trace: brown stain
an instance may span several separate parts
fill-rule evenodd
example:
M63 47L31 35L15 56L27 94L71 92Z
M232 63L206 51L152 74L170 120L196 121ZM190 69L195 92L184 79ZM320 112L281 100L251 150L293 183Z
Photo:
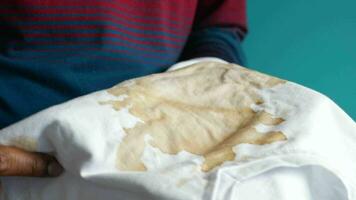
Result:
M255 112L249 107L253 104L262 104L263 102L257 91L263 88L270 88L285 81L243 68L236 69L230 65L214 63L201 63L194 66L160 74L153 75L135 80L134 84L127 86L120 84L107 91L115 96L128 95L123 101L108 101L100 103L111 104L116 111L128 107L131 114L141 119L145 123L138 123L135 127L125 129L126 134L117 151L117 168L121 170L138 171L143 171L147 169L140 159L144 150L145 143L144 136L148 133L152 139L149 144L160 149L163 153L176 154L183 150L204 157L205 161L201 167L202 171L206 172L224 163L235 159L234 146L243 143L261 145L268 144L278 141L288 140L282 132L259 133L254 127L258 124L277 125L283 122L283 118L276 118L265 111Z

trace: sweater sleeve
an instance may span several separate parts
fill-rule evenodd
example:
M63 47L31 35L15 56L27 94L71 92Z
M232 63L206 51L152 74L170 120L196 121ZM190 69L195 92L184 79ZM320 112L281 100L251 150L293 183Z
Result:
M246 28L245 5L245 0L199 0L194 23L192 30L181 56L181 60L184 60L199 57L215 57L223 59L229 62L235 62L233 63L243 64L243 54L241 48L241 41L245 35L247 30Z

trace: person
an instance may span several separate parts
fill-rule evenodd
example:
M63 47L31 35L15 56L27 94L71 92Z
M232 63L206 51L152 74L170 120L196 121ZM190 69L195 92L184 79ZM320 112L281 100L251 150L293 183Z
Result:
M104 89L124 80L132 78L165 71L171 65L181 61L202 57L216 57L234 63L243 64L244 59L241 47L241 41L246 33L245 0L178 0L174 1L156 0L117 0L111 1L103 0L63 0L59 1L21 0L1 0L0 6L0 129L12 124L32 114L48 107L94 91ZM63 170L57 160L51 156L34 152L30 152L13 147L0 145L0 176L58 176Z

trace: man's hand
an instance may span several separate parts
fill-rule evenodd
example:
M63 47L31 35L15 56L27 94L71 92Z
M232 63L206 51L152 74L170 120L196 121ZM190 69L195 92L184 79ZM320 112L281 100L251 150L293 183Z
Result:
M45 154L25 151L18 148L0 145L0 176L25 176L46 177L50 177L59 176L63 171L63 169L55 158L51 156Z

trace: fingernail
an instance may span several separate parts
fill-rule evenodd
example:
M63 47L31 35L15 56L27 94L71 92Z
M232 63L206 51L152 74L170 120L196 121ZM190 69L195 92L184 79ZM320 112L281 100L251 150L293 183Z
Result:
M47 169L49 177L50 176L54 176L52 177L58 176L63 172L63 168L58 162L54 161L53 161L50 163L49 164Z

